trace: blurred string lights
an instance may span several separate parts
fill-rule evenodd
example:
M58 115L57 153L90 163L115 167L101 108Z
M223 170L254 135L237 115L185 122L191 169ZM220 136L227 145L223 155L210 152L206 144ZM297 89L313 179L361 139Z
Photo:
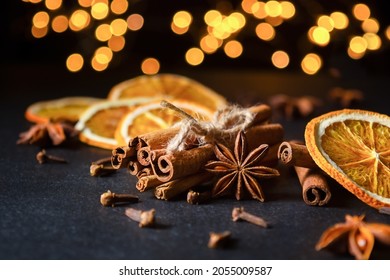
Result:
M222 51L229 59L236 59L242 56L248 46L244 46L242 37L253 36L260 42L271 44L274 49L268 61L275 67L282 70L290 65L290 57L299 55L300 65L303 72L310 75L317 73L323 66L323 57L318 50L325 47L336 41L341 41L347 54L350 58L356 60L360 59L370 52L380 50L383 46L383 40L390 41L390 27L380 26L379 20L372 16L372 11L368 4L362 3L351 4L348 11L334 10L329 13L317 14L302 20L310 22L307 29L297 31L305 35L305 40L312 46L305 54L289 53L286 44L273 43L280 34L279 30L281 26L299 17L304 17L299 11L300 6L292 1L269 1L247 0L238 1L216 0L214 9L204 11L202 19L194 18L190 11L178 10L174 14L166 15L167 21L166 28L178 36L186 34L197 34L194 38L194 45L183 51L183 58L187 64L194 66L201 65L207 56ZM51 32L55 33L88 31L93 33L93 39L101 43L90 58L82 53L74 53L69 55L66 61L66 66L69 71L76 72L82 69L89 59L92 68L97 71L103 71L107 69L114 55L118 55L124 50L127 38L133 36L132 32L136 32L142 29L144 25L144 15L131 12L132 0L79 0L70 9L64 9L63 0L21 0L34 4L45 4L42 8L33 15L31 31L32 36L36 38L43 38ZM142 60L140 67L142 72L146 74L157 74L160 70L160 60L156 57L147 57ZM337 35L344 30L342 41ZM231 2L239 3L235 8Z

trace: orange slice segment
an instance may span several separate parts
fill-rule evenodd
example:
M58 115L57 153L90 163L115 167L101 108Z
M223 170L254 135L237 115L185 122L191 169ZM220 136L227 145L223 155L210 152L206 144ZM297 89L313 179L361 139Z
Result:
M25 114L26 119L32 122L41 123L49 121L49 120L54 122L61 121L66 121L72 123L76 123L83 112L90 106L94 104L103 100L98 98L79 96L75 97L67 97L58 99L48 100L36 102L32 104L26 109Z
M216 110L226 105L226 99L211 89L194 80L181 75L171 74L158 74L153 76L143 75L122 82L114 86L110 91L108 95L108 99L113 100L138 97L153 97L170 101L174 99L184 99L190 102L201 104L204 107Z
M307 147L310 153L317 165L358 198L367 204L375 208L390 206L390 116L368 111L346 109L328 113L312 120L307 125L305 131L305 139Z
M122 118L115 133L115 137L119 144L120 145L127 145L130 139L143 134L161 129L167 128L182 120L182 119L175 111L161 106L160 102L153 102L143 105L128 113ZM182 100L173 100L171 103L195 118L199 120L211 120L213 116L213 111L206 107L204 107L198 104Z
M115 138L115 131L122 117L135 108L140 105L150 101L148 98L134 98L132 99L128 99L112 101L107 100L91 106L81 115L80 120L76 123L75 128L80 131L79 137L81 141L90 145L106 149L113 149L119 146Z

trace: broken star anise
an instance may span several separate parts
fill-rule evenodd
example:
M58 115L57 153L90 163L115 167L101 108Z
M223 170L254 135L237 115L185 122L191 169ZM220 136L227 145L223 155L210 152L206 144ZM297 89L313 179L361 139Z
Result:
M205 167L210 172L215 173L220 177L212 189L212 196L215 197L226 195L235 191L236 200L242 199L248 192L253 198L263 202L264 200L264 195L261 187L257 179L271 178L279 175L279 172L275 169L265 166L261 166L260 163L268 151L268 144L263 144L253 150L248 155L247 148L247 142L245 134L241 131L237 136L235 142L234 152L231 152L226 146L216 143L214 150L215 154L218 160L207 163Z
M346 215L344 223L339 223L332 226L325 231L316 245L316 250L320 250L344 238L347 239L348 252L357 259L362 259L367 260L369 259L374 246L375 239L384 244L390 245L390 225L375 223L370 223L364 222L364 215L358 216L354 216Z
M78 131L71 125L66 123L61 123L53 122L49 122L41 123L36 124L30 127L30 129L26 131L19 134L19 138L16 143L19 144L30 144L39 146L44 147L52 145L56 146L60 145L71 138L73 138L78 135Z

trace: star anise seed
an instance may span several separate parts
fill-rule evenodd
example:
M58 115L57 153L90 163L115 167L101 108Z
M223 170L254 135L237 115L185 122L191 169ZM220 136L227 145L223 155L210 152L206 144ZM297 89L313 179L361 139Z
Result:
M212 190L212 197L218 197L234 193L237 200L242 199L248 192L254 199L264 202L264 195L258 179L277 177L280 173L275 169L265 166L260 165L261 160L267 155L269 145L263 144L253 150L248 155L247 148L247 142L245 133L241 131L238 133L235 141L234 152L222 144L216 144L214 150L216 156L218 160L209 162L206 166L206 170L215 174L220 177Z
M66 123L47 122L45 123L39 123L34 125L28 130L19 134L19 138L16 144L29 144L36 145L42 147L46 147L52 145L57 146L62 144L68 139L76 137L78 134L78 132L73 126Z
M345 215L346 222L336 224L328 228L322 235L316 246L316 250L320 250L327 247L343 238L347 238L347 244L349 252L352 255L357 259L363 259L367 260L369 259L374 246L375 239L384 244L390 245L390 225L375 223L368 223L364 222L364 215L358 216Z

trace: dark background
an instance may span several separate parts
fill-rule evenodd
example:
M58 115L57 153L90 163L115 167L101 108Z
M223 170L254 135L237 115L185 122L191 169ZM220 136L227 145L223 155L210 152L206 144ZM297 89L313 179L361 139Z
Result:
M230 101L248 105L265 101L274 94L283 93L294 96L313 95L323 100L325 104L316 114L341 108L327 99L328 92L336 86L361 90L366 100L359 107L390 115L388 103L389 83L389 42L384 40L380 51L370 53L356 62L345 55L347 33L332 45L322 49L325 66L316 76L305 75L299 68L300 57L306 50L298 47L297 41L303 36L317 14L350 8L353 1L319 1L324 9L307 11L304 7L309 1L294 1L299 14L294 22L284 24L280 31L286 38L280 45L291 50L291 66L284 70L276 70L268 61L273 46L255 39L253 34L242 34L245 53L237 60L228 59L222 52L207 57L200 67L191 67L184 62L183 56L186 49L194 44L193 35L175 36L169 29L170 20L174 12L180 9L188 9L195 16L215 7L215 1L139 1L134 4L134 11L139 9L145 17L145 26L105 72L95 72L88 66L78 73L67 72L64 59L72 52L87 52L96 47L88 47L88 31L76 33L51 34L42 39L33 39L29 34L31 18L39 6L19 1L8 1L1 39L1 93L0 128L2 157L0 163L0 259L300 259L352 259L349 255L325 250L317 252L314 247L322 232L330 226L343 221L346 214L365 215L368 222L390 223L390 216L379 214L377 210L366 205L333 181L329 180L333 198L325 207L311 207L304 204L298 180L291 170L281 167L282 177L264 183L266 202L219 199L204 205L188 205L183 198L168 202L156 200L151 192L138 193L134 187L135 181L125 170L107 178L96 178L89 176L89 166L92 161L110 155L109 151L81 144L71 148L53 148L48 151L70 160L66 165L39 165L34 158L39 148L32 146L16 146L17 135L31 126L24 116L25 109L33 102L67 96L88 96L105 97L111 87L117 83L141 74L139 66L142 59L148 56L158 57L161 63L160 72L172 72L193 78L223 94ZM158 227L153 229L141 229L123 215L124 208L105 208L100 205L99 196L108 189L118 193L129 192L140 196L139 209L156 208ZM265 230L246 223L235 223L230 220L231 211L234 206L244 206L249 212L264 217L272 226ZM207 246L209 231L231 230L234 241L225 250L209 250ZM285 139L302 139L308 118L291 121L280 118L274 120L285 125ZM385 13L385 1L369 1L374 14L380 21L382 30L388 25L389 18L378 13ZM372 259L390 259L390 248L376 244ZM330 70L337 68L341 75L334 76ZM230 1L235 8L240 1Z

